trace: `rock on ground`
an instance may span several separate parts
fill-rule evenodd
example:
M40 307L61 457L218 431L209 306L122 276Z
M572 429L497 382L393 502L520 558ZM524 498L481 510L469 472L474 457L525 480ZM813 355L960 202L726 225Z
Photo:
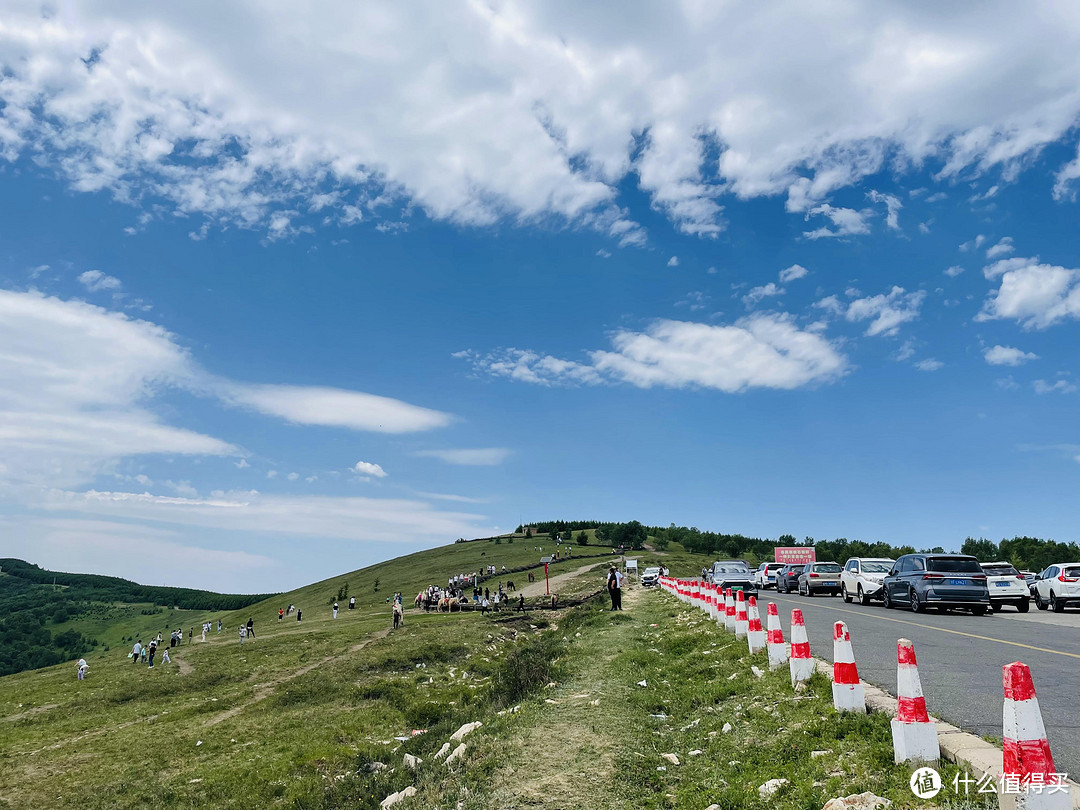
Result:
M845 797L831 799L824 805L823 810L880 810L891 806L891 801L867 791L861 794L856 794Z
M405 799L413 796L417 793L417 789L413 786L409 786L400 791L389 795L380 802L380 807L384 810L396 804Z
M440 759L445 756L449 752L451 747L450 742L443 743L443 745L435 755L434 757L436 760Z
M450 754L446 759L446 765L451 766L456 761L462 758L465 752L467 747L465 743L460 743Z
M469 723L465 724L461 727L451 736L450 740L460 742L466 736L472 732L482 727L483 723L479 721Z
M787 779L778 778L769 780L758 788L758 793L761 798L768 798L777 792L782 787L788 783Z
M423 761L422 758L407 753L403 755L403 764L411 770L417 770Z
M662 758L666 760L673 765L680 766L680 761L677 755L673 753L661 753Z

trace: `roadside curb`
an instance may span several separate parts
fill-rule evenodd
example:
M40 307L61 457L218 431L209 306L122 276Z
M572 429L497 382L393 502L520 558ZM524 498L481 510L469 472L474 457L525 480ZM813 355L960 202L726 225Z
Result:
M999 747L938 718L930 714L931 719L936 725L942 758L958 765L964 766L973 777L980 779L990 773L996 786L1000 785L999 778L1003 771L1003 752ZM896 716L898 700L880 687L862 681L868 712L878 712ZM998 794L1000 810L1014 810L1017 806L1017 796L1013 794ZM1080 810L1080 784L1069 778L1071 804L1074 810ZM815 666L818 672L831 679L833 668L830 663L815 657Z

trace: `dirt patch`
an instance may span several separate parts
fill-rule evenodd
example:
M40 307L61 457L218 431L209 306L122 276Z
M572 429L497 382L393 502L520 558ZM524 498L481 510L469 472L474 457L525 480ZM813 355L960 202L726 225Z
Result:
M608 561L590 563L574 570L561 573L550 578L550 588L552 593L557 593L560 587L571 579L596 568L608 565ZM537 582L529 583L518 589L517 593L522 594L527 597L544 596L546 591L545 582L542 576L539 576Z
M58 708L58 704L44 704L44 705L33 708L20 713L2 718L3 722L12 722L35 716L52 710Z

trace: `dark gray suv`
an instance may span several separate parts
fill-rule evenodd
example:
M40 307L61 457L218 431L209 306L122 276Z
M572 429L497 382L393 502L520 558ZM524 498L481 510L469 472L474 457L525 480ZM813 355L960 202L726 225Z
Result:
M940 609L959 608L970 609L974 615L984 615L990 607L990 601L986 574L975 557L955 554L928 554L922 553L901 556L884 579L882 596L886 608L908 606L915 613L923 612L929 605Z

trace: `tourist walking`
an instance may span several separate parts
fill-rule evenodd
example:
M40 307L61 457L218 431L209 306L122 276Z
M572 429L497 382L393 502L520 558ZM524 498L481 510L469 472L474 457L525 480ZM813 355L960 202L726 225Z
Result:
M84 658L80 658L77 664L77 679L81 681L85 679L86 672L88 671L88 664Z
M336 600L333 604L333 617L335 620L338 616L338 612L339 606Z
M128 657L132 658L135 663L139 662L142 650L142 644L140 639L133 646L131 653Z
M241 625L239 629L239 642L242 647L244 641L247 636L247 628L245 625Z
M247 628L247 634L250 638L255 639L254 624L253 620L250 616L246 626Z
M156 640L152 640L149 645L149 664L148 668L154 668L154 659L156 652L157 648L157 644Z

